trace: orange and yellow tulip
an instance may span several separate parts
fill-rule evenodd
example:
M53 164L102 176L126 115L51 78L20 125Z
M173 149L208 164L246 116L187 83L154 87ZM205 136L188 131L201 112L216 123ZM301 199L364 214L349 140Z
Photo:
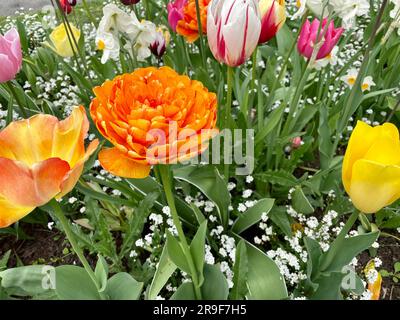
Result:
M159 164L170 164L188 160L202 152L208 147L207 143L218 131L214 130L217 118L217 98L215 94L209 92L200 82L191 80L186 76L180 75L168 67L157 68L152 67L139 69L130 74L125 74L117 77L111 81L107 81L101 86L94 89L96 97L91 103L90 112L95 124L102 135L112 143L115 147L103 149L99 154L99 160L103 168L115 175L127 178L144 178L148 176L152 165Z
M89 128L89 124L84 107L74 109L70 117L62 121L53 116L40 114L28 119L14 122L0 132L0 228L4 228L21 219L36 208L45 204L54 198L60 198L72 190L81 175L85 162L98 146L98 140L93 141L85 151L84 140Z
M363 122L359 121L351 136L344 159L342 173L342 178L345 189L349 195L355 207L364 213L370 214L374 213L391 204L400 198L400 148L399 131L393 124L387 123L380 126L372 127Z

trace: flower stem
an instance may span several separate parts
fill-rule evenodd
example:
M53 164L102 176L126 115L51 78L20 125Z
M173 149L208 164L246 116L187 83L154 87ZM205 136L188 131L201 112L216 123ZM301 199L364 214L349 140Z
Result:
M176 208L175 201L172 189L171 178L171 174L170 169L168 165L159 165L158 170L163 186L166 198L174 224L177 230L178 235L184 254L188 263L191 274L192 279L195 292L196 299L201 300L202 296L198 276L190 249L182 227L178 213Z
M226 130L230 130L231 126L231 121L230 123L231 115L232 104L233 86L234 69L228 66L227 69L227 98L225 108L225 115L224 123L225 121L224 128ZM224 159L225 164L224 167L224 173L225 179L228 184L229 180L229 164L227 159ZM226 144L226 141L224 141L224 144ZM226 145L225 148L227 147Z
M98 290L101 297L104 298L103 294L100 291L100 286L94 273L89 263L85 257L82 250L79 245L76 239L68 221L63 212L58 202L54 199L49 203L53 209L53 212L61 224L64 231L75 253L78 257L82 264L84 268L93 282Z
M82 0L82 3L85 10L87 14L89 19L93 25L94 26L96 27L96 22L93 16L90 11L89 6L87 4L86 0Z
M203 31L201 17L200 7L199 0L195 0L196 7L196 11L198 28L199 37L200 45L200 51L202 58L203 67L206 71L207 69L206 58L204 44L203 35Z

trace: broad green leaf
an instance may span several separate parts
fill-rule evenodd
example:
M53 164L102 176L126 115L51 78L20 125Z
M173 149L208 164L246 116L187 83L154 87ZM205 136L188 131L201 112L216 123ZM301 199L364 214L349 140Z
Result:
M167 246L164 246L156 271L149 289L147 293L147 300L155 300L157 296L168 281L171 276L177 268L176 266L170 258L168 254Z
M40 265L33 265L29 266L25 266L16 268L11 268L0 272L1 284L3 288L7 289L7 292L17 296L33 296L55 290L54 289L55 283L55 278L54 268L50 266Z
M101 299L98 291L95 285L89 276L84 268L76 266L70 265L56 267L56 292L59 299L64 300L97 300Z
M228 283L224 275L220 269L220 265L212 265L204 264L204 282L201 288L202 296L203 300L227 300L229 292L229 288Z
M321 275L318 279L318 288L315 293L310 296L310 300L342 300L343 296L341 292L341 287L344 274L340 272L333 272L326 275Z
M273 199L260 199L254 206L250 208L240 215L234 223L232 227L232 231L238 234L243 232L260 221L264 213L268 214L273 207L275 200Z
M186 282L181 284L171 298L171 300L196 300L194 291L193 284L190 282Z
M190 249L193 260L199 277L199 284L201 285L203 282L203 273L205 257L205 245L207 226L207 221L204 221L200 226L195 236L194 237L190 246Z
M369 249L373 243L377 240L379 236L379 232L374 232L348 238L345 238L342 242L337 245L331 245L330 249L325 254L323 258L325 260L329 259L330 262L328 266L321 271L325 272L332 271L341 271L343 267L349 264L353 258L363 251Z
M191 274L191 272L187 261L187 257L186 257L181 244L171 233L167 232L167 241L166 245L168 250L168 255L171 259L174 264L183 271L189 274Z
M246 297L251 300L273 300L286 299L288 295L284 279L283 278L278 267L272 259L271 259L265 254L250 243L246 242L248 262L248 277L247 282L249 291Z
M143 283L136 281L130 274L123 272L116 274L108 280L107 287L105 292L110 300L139 300L143 287Z
M235 300L243 300L248 292L247 284L248 270L248 264L246 244L242 239L238 244L236 248L236 255L235 262L233 270L234 274L233 281L234 285L230 293L230 299Z
M228 209L230 202L230 195L225 182L215 167L209 165L200 167L194 166L186 166L174 170L174 176L176 179L185 181L196 187L208 198L216 204L220 220L223 225L227 225L228 221Z
M301 187L297 186L291 195L292 201L292 207L298 212L305 215L314 213L314 209L305 195Z
M106 288L107 284L108 272L108 265L104 258L100 255L98 255L98 259L95 270L95 274L99 284L100 284L100 290L98 291L103 292Z

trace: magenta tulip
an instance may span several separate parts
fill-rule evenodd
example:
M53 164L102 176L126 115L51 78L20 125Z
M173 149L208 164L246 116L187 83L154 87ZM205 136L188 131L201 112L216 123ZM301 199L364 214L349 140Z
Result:
M322 41L322 45L319 50L316 57L317 60L325 58L330 54L338 42L344 30L343 28L339 28L335 29L333 20L331 21L324 36L325 27L327 23L327 19L323 20L321 28L320 27L320 22L317 18L311 23L307 20L304 24L301 30L298 42L298 50L300 54L309 59L311 58L315 47L316 43ZM320 29L320 34L317 42L317 36Z
M167 7L168 13L168 20L171 27L174 32L176 32L177 25L179 21L183 19L184 15L184 7L186 4L187 0L176 0L176 1L169 3Z
M22 55L20 38L18 33L16 29L12 28L7 32L4 36L0 34L0 84L14 79L16 75L20 70L22 66Z

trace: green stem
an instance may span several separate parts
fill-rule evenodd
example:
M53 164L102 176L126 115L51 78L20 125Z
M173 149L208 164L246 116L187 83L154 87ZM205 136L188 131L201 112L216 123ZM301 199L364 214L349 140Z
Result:
M7 86L18 105L21 113L24 118L26 118L28 117L23 104L15 90L14 86L13 85L10 81L6 82L5 83L6 87Z
M103 294L99 290L100 290L100 286L94 273L90 265L84 255L82 250L79 245L76 239L68 221L63 212L58 202L54 199L49 203L53 209L53 212L61 224L64 231L75 253L78 257L89 276L97 288L101 297L104 298Z
M176 207L171 182L170 169L168 165L159 165L158 170L163 186L166 198L174 224L177 230L178 236L182 246L182 248L189 266L194 287L196 299L201 300L202 296L197 272L195 266L186 237L184 233Z
M195 0L196 8L197 21L198 25L198 29L200 45L200 51L202 58L203 67L206 71L207 69L206 58L204 45L203 34L203 30L202 26L200 9L199 0Z
M227 87L228 85L227 92L227 97L225 109L225 129L229 129L231 124L230 122L233 96L233 86L234 70L233 68L228 66L227 69Z
M93 16L90 11L89 6L87 4L86 0L82 0L82 5L83 3L84 8L87 13L89 19L93 25L94 26L96 27L96 22Z
M251 119L251 108L249 108L249 103L250 97L255 91L255 82L257 75L256 69L257 63L257 56L258 48L257 46L252 56L252 75L250 84L250 88L249 92L247 92L245 100L243 104L243 108L241 105L241 112L242 112L246 119L247 124L250 125Z
M144 1L145 11L146 11L145 15L147 20L151 20L151 14L150 14L151 12L150 11L149 0L142 0L143 3Z
M232 104L233 88L233 84L234 70L233 68L228 66L227 69L227 86L228 84L227 93L227 97L225 109L225 119L224 129L226 130L230 130L231 126L231 121L230 123L231 115ZM230 168L228 161L227 162L225 158L224 173L225 179L227 183L228 183L230 175L229 174L229 166ZM223 142L226 143L226 141Z

